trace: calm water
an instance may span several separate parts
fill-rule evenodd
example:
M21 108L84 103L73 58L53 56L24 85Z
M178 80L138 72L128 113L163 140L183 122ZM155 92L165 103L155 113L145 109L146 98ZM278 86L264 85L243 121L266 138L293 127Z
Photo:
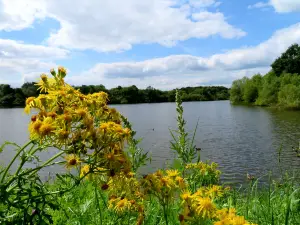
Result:
M229 101L219 101L217 102L194 102L184 103L184 115L187 122L187 129L191 131L195 128L198 118L199 124L196 137L196 145L202 148L201 154L202 160L209 160L217 162L223 172L222 179L227 182L245 182L245 177L247 172L258 177L270 170L278 172L277 154L276 153L281 144L283 145L282 160L282 166L286 169L300 169L300 158L296 158L296 153L292 151L292 146L298 146L300 138L300 111L280 111L257 107L235 106L230 105ZM133 127L143 139L142 146L145 150L150 152L152 156L152 164L143 169L143 173L153 171L164 166L167 161L172 159L173 155L169 148L169 143L170 139L169 129L176 128L176 112L174 103L161 103L159 104L117 105L113 106L122 113L133 123ZM23 109L0 109L0 144L6 140L13 141L21 144L26 142L28 138L27 125L30 118L23 113ZM14 153L11 149L7 149L0 157L0 163L4 163L8 161ZM58 172L61 168L55 167L43 172L44 177L50 172ZM49 150L48 152L44 152L41 157L46 158L53 154L53 150Z

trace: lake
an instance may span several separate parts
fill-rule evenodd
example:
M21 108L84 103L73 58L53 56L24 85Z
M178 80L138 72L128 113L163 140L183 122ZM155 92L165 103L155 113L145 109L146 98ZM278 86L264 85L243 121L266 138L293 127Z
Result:
M256 107L238 106L231 105L229 101L215 101L213 102L191 102L183 103L184 109L184 116L187 122L187 130L193 131L199 119L199 124L195 142L196 146L201 148L201 159L217 162L223 173L222 180L226 182L241 183L245 182L247 172L259 178L271 169L275 174L279 173L278 167L277 152L282 144L281 167L288 170L300 169L300 158L296 158L296 153L292 151L292 146L298 147L300 136L300 111L283 111L265 108ZM169 129L176 128L176 116L175 103L160 103L156 104L114 105L110 107L115 107L133 123L133 128L138 132L138 136L143 138L141 146L146 151L150 152L152 159L152 164L142 169L142 172L152 172L162 167L173 158L173 154L169 148L171 137L169 133ZM0 141L1 145L5 140L16 142L19 144L27 143L28 137L27 125L30 120L29 116L23 113L23 109L17 108L11 109L0 109ZM15 154L10 147L5 152L1 154L0 164L4 164ZM54 167L43 171L42 175L47 176L48 173L59 172L62 168ZM53 149L43 153L41 157L46 158L53 154Z

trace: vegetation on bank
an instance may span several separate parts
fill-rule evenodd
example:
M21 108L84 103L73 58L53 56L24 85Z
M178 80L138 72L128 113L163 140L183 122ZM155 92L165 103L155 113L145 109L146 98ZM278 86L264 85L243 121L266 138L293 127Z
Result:
M166 91L162 91L151 87L144 89L139 89L134 85L127 87L123 87L119 86L115 88L110 89L106 89L104 85L81 85L83 86L74 87L84 94L91 94L96 93L102 91L108 94L110 104L121 104L144 103L175 102L175 90ZM13 88L7 84L0 84L0 107L11 107L24 106L26 98L33 96L37 97L40 93L34 82L23 84L21 88ZM219 86L200 86L198 87L191 87L181 88L180 90L183 101L204 101L225 100L229 100L229 89L225 87Z
M298 109L300 108L300 45L294 44L287 49L281 56L272 63L272 70L264 76L257 74L250 78L245 77L233 82L230 92L230 98L231 102L237 104L241 103L248 104L252 104L262 106L273 106Z
M29 113L33 108L35 112L29 124L30 141L22 147L7 141L0 149L0 153L8 144L16 148L16 155L0 172L0 224L56 224L61 225L70 224L123 224L152 225L156 224L227 225L275 224L294 225L300 223L300 195L299 184L296 177L283 176L281 180L270 182L266 189L257 190L257 180L249 176L249 185L245 192L230 187L226 187L220 183L220 172L216 163L207 163L200 161L200 154L194 144L194 135L190 136L186 131L182 103L179 92L176 92L177 115L178 129L170 132L173 138L170 148L174 151L176 157L166 170L158 170L154 173L143 175L139 174L139 168L149 162L149 156L138 147L139 141L135 139L135 134L128 120L113 108L107 106L108 95L104 92L85 95L64 82L66 71L60 67L57 72L51 69L52 78L42 75L39 84L40 91L48 93L26 99L25 112ZM54 182L43 182L37 174L39 170L58 165L65 165L66 173L57 174ZM49 159L41 162L36 154L51 147L57 150ZM19 160L16 171L11 171L11 166ZM28 163L35 163L36 167L28 167Z

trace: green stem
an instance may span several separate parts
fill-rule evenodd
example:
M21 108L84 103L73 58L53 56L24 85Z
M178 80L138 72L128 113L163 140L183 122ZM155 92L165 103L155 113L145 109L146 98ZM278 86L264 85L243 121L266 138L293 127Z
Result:
M48 166L57 165L57 164L61 164L61 162L55 162L50 164L49 164L46 166L42 166L44 167L40 166L35 168L28 171L24 172L20 174L19 175L18 177L26 175L31 173L35 171L37 171ZM7 187L12 183L15 181L13 180L17 177L13 177L6 185ZM17 188L17 184L16 184L12 186L6 191L9 192L15 188L16 186Z
M95 195L97 207L98 210L100 215L100 224L102 225L102 219L103 221L102 216L102 214L99 201L97 188L95 185Z
M26 162L25 158L24 160L23 158L22 161L19 166L16 172L15 171L15 176L18 175L18 174ZM39 150L40 150L40 147L38 147L31 152L29 150L30 153L28 154L33 155Z
M163 211L166 224L167 225L168 225L168 219L166 209L166 205L165 204L161 205L163 206Z
M28 178L33 175L35 174L41 169L47 166L50 166L47 164L49 164L54 160L63 154L64 154L63 150L62 152L60 152L52 157L40 166L30 170L31 171L27 171L25 174L21 174L24 175L29 173L30 174ZM16 178L18 178L14 176L8 183L7 186L11 184L14 180ZM13 185L15 186L10 187L8 191L10 191L16 187L18 185Z
M23 151L25 151L23 150L27 148L27 146L28 146L33 142L31 140L27 143L21 148L19 150L12 160L11 161L10 163L6 168L2 177L1 182L2 183L3 183L6 176L10 168L17 158L21 153Z

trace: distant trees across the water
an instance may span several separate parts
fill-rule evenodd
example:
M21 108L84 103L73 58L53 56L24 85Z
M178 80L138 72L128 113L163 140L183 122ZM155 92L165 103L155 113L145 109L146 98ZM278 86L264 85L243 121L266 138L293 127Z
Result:
M254 75L252 78L245 77L233 82L230 92L230 99L232 103L238 103L251 104L263 106L277 106L289 108L300 108L300 47L297 43L291 46L278 58L271 65L272 69L270 72L263 76L259 74Z
M162 91L151 87L144 89L138 89L135 85L127 87L123 87L119 86L115 88L110 89L106 89L104 85L84 85L76 87L84 94L89 94L102 91L109 93L109 104L123 104L144 103L175 102L175 90L166 91ZM23 84L21 88L13 88L7 84L0 84L0 106L5 107L9 107L24 106L26 98L33 96L38 96L39 92L33 82ZM188 87L180 89L182 96L182 101L202 101L225 100L229 100L229 89L225 87L219 86L200 86L198 87Z

